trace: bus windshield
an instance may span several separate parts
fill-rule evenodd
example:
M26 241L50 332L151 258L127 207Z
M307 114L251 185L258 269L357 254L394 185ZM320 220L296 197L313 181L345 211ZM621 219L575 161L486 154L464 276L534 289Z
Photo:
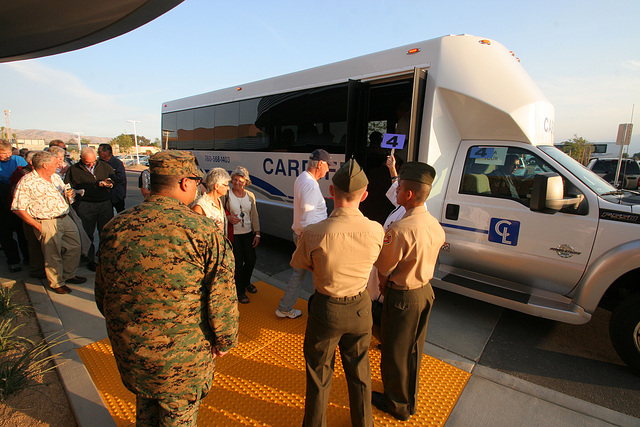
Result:
M594 192L600 195L617 191L615 187L604 180L571 157L562 151L552 146L539 146L539 148L563 166Z

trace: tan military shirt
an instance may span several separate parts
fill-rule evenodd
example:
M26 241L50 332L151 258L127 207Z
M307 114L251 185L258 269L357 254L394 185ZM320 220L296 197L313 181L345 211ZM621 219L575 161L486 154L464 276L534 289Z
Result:
M402 219L391 224L385 236L383 247L375 264L381 276L390 276L389 281L393 283L392 288L397 289L417 289L428 283L432 279L437 258L441 247L445 241L445 233L438 221L428 212L424 206L419 206L408 211Z
M291 260L291 266L295 268L312 270L314 277L314 282L318 292L333 297L343 297L354 296L365 290L373 263L377 258L382 245L384 234L383 228L379 223L369 220L356 208L335 208L328 218L318 223L307 226L303 232Z

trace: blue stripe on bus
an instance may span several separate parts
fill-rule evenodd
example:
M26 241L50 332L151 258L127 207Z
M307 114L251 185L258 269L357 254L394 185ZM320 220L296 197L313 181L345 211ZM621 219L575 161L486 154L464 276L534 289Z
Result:
M263 189L264 190L268 193L272 195L278 196L287 197L284 193L269 183L254 176L251 176L251 184Z
M490 232L487 230L480 229L469 227L467 227L449 224L443 223L440 224L444 227L445 227L467 231L475 232L483 234L487 234Z

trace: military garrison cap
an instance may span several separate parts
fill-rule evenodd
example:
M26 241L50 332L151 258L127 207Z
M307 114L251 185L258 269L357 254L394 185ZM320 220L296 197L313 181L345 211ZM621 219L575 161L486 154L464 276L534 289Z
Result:
M156 175L181 176L193 175L200 176L198 169L195 164L195 158L191 153L184 151L166 150L153 154L149 159L150 173Z
M335 173L332 178L333 184L341 190L348 193L361 189L367 186L369 182L364 171L354 159L351 159L342 165Z
M407 180L416 181L425 184L432 184L434 179L436 175L435 169L431 166L425 163L421 162L408 162L403 164L399 172L399 180Z

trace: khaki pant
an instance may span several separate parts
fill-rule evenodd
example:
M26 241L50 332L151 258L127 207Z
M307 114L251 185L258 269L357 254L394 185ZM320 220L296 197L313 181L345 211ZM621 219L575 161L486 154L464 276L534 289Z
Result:
M45 271L48 280L52 288L56 288L65 285L65 280L75 277L80 260L81 246L78 228L69 215L63 218L44 220L40 220L42 227L42 233L35 230L35 234L40 242L44 259Z
M303 426L326 426L326 415L335 363L335 348L339 347L348 387L351 419L352 426L373 426L371 402L371 372L368 351L370 343L372 322L371 311L371 301L367 292L365 291L356 296L344 298L332 298L316 292L309 301L309 316L305 333L304 352L306 367L306 396Z
M432 287L428 284L418 289L406 290L387 289L383 307L381 331L382 335L381 364L381 370L386 406L394 412L402 416L408 416L416 413L419 390L419 373L426 336L428 320L433 301L433 294Z

